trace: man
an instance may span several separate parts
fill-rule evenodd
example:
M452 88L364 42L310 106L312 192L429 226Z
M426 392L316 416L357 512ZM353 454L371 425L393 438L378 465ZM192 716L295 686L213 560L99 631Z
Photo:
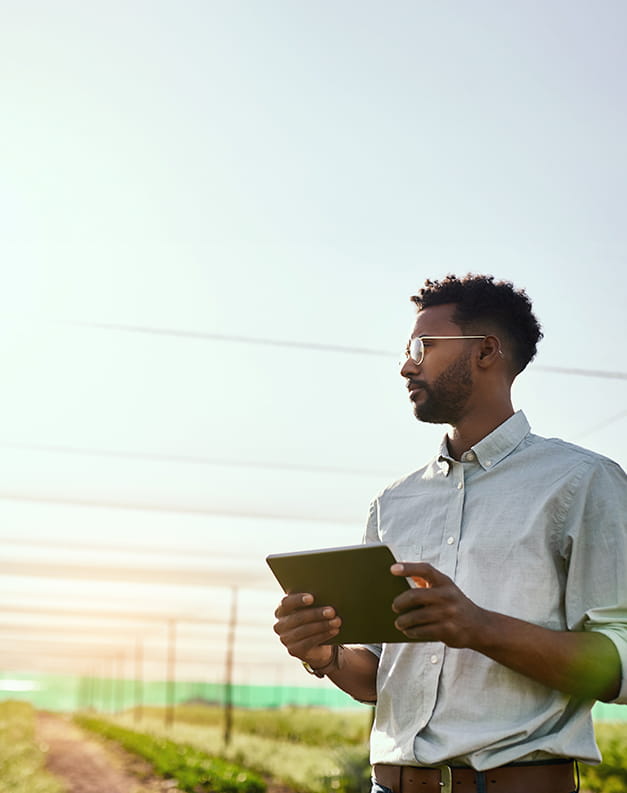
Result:
M555 439L548 440L531 434L524 413L514 412L510 393L513 381L534 356L542 334L526 293L489 276L469 276L427 283L413 299L419 311L401 370L417 420L452 425L437 455L429 464L384 490L372 503L364 541L388 543L401 562L391 567L392 574L416 579L421 584L398 597L391 606L408 643L338 647L322 644L338 633L341 620L330 605L315 604L309 593L286 595L276 612L275 630L290 653L302 660L317 676L326 676L356 699L377 704L371 739L372 793L431 793L437 791L509 793L569 793L575 789L573 760L599 761L590 713L594 699L627 703L627 478L618 465L599 455Z

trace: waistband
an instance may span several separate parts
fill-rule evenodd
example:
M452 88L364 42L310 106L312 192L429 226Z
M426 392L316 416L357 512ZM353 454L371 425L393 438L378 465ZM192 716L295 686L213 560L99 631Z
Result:
M395 793L572 793L579 787L575 782L575 765L573 760L558 760L544 763L512 764L480 772L466 767L453 767L446 765L435 767L425 767L378 764L373 765L373 777L380 784L390 789Z

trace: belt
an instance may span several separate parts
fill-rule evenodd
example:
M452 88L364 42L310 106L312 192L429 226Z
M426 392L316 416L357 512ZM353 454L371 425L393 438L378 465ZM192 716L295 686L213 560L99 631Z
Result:
M446 765L435 767L423 767L377 764L373 765L373 776L378 783L390 789L395 793L485 793L567 793L572 793L576 788L574 777L574 763L571 759L538 764L512 764L480 772L468 767L453 767Z

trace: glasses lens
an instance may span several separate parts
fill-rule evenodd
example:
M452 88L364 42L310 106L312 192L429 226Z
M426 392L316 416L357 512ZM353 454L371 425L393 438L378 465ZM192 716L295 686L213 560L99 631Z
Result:
M415 337L410 341L409 350L409 356L414 362L418 364L422 363L424 355L424 348L422 340L420 337Z

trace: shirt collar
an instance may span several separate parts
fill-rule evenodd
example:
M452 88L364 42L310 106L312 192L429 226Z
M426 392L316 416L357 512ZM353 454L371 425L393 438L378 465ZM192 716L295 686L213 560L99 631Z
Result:
M471 448L479 464L486 470L493 468L516 448L530 431L530 426L523 412L518 411L509 418ZM447 475L451 463L455 462L449 453L446 434L440 446L437 459L439 468Z

